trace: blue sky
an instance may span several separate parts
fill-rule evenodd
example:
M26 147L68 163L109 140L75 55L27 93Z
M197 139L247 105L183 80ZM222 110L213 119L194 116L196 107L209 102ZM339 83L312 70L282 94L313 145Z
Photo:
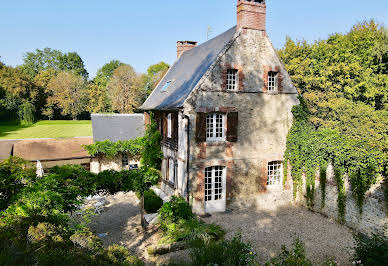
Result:
M172 64L176 56L176 40L193 40L201 43L206 41L208 25L213 28L212 37L222 33L236 24L236 0L145 0L11 0L3 0L0 6L0 52L1 60L8 65L17 65L22 63L23 53L40 48L50 47L64 52L75 51L81 55L92 78L104 63L114 59L131 64L138 72L144 72L149 65L162 61ZM276 48L281 48L287 35L295 39L305 39L309 41L326 38L331 33L348 31L356 22L372 18L388 26L388 0L328 0L324 1L310 0L267 0L267 24L268 33Z

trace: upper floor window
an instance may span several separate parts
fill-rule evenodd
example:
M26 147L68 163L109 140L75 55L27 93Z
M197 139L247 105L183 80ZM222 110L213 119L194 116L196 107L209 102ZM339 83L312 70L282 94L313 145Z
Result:
M237 89L238 83L238 70L234 69L228 69L227 72L227 90L229 91L233 91Z
M122 157L122 166L123 168L128 166L129 165L129 161L128 156L127 154L123 154Z
M167 117L167 136L168 138L172 138L172 115L170 112Z
M211 114L206 115L206 140L209 141L213 141L224 140L225 138L225 119L223 114L215 113Z
M278 74L279 73L275 72L272 71L268 73L268 90L269 92L273 92L277 91L277 84Z
M267 185L274 186L278 186L282 185L283 171L283 163L280 161L275 161L273 162L269 162L268 165L268 174Z

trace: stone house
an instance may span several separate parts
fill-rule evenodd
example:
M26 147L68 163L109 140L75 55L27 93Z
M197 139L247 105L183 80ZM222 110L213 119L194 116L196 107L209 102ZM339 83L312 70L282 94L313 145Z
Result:
M297 91L270 41L266 32L266 4L264 0L237 0L237 25L216 37L198 46L196 42L182 41L177 42L177 60L165 75L141 108L145 113L145 119L148 123L151 111L163 136L162 145L164 156L162 167L163 180L160 188L167 194L179 194L188 199L196 213L224 212L229 201L237 198L263 194L277 196L283 189L283 159L288 131L292 123L292 106L299 104Z
M144 137L145 129L144 114L91 114L93 133L93 143L108 140L112 142L131 140L140 137ZM136 169L139 167L140 163L137 158L131 158L126 154L120 154L113 158L109 158L103 155L96 156L91 158L90 167L90 171L94 173L99 173L105 170L114 170L119 171L123 170Z

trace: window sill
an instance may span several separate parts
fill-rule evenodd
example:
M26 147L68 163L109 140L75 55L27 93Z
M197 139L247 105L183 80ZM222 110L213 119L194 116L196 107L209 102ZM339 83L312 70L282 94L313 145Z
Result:
M220 146L227 145L228 141L224 140L220 140L216 141L207 141L205 142L207 146Z
M270 95L277 95L280 93L277 91L267 91L267 94Z

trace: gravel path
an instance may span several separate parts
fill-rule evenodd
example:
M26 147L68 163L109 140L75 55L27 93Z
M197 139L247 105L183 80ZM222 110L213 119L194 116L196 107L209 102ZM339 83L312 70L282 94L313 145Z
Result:
M346 227L305 209L287 204L280 207L269 209L259 209L253 208L232 210L226 213L216 214L204 219L207 223L215 223L221 225L227 233L227 238L231 237L240 230L245 241L249 241L257 252L259 260L262 264L279 253L283 244L289 247L297 235L306 245L307 256L317 264L329 258L334 259L342 265L348 265L352 254L353 240L352 232ZM138 199L134 193L119 193L112 196L107 197L107 204L101 214L94 217L90 227L97 234L105 233L107 235L101 238L105 246L116 244L124 245L139 257L146 261L148 265L161 265L171 260L183 260L189 256L187 251L171 253L167 255L155 257L149 257L146 251L146 247L157 242L160 234L154 229L143 232L140 223L140 214L138 206Z
M319 264L329 259L333 259L341 265L351 265L350 261L354 245L352 233L350 229L320 215L290 204L289 204L270 209L261 209L257 210L253 208L247 209L232 210L226 213L214 214L210 217L203 219L209 223L215 223L223 227L227 233L227 238L231 237L240 230L244 240L250 242L257 253L260 262L264 263L281 252L281 244L290 247L294 239L298 236L305 244L307 257L312 260L314 264Z

